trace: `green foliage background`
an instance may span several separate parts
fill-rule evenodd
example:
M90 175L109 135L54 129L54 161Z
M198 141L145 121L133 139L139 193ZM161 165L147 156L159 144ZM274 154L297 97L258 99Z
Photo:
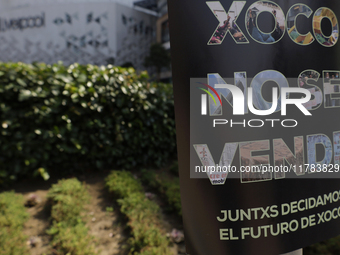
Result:
M175 131L172 89L171 85L156 83L150 84L146 81L148 77L146 73L137 74L133 68L121 68L112 66L72 65L67 67L60 63L52 65L41 64L5 63L0 63L0 127L1 131L0 148L0 182L16 178L21 175L37 173L48 179L48 172L64 174L79 170L109 168L116 167L128 169L143 165L159 165L163 164L175 155Z

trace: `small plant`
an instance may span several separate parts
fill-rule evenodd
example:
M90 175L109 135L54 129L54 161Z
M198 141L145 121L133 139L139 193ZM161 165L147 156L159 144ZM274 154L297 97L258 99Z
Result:
M170 178L163 174L157 173L153 170L148 170L144 169L143 171L142 169L142 178L143 182L144 182L151 187L159 191L163 197L165 197L168 203L172 210L176 211L179 216L183 215L182 214L181 207L180 188L179 183L179 179L180 178L171 176L171 178Z
M62 180L57 183L53 185L49 191L48 196L53 205L51 211L51 216L54 221L61 222L68 222L71 224L77 223L84 206L89 200L89 196L85 187L77 179L73 178L72 179Z
M52 245L57 248L58 254L87 255L92 255L96 253L93 246L89 244L93 241L93 237L88 235L88 229L83 222L80 221L76 224L71 226L64 222L54 223L52 227L47 233L53 235Z
M53 185L49 191L48 196L52 204L51 213L52 222L53 220L52 227L47 232L48 234L53 236L52 244L60 254L81 255L89 255L96 254L93 246L89 244L93 241L93 237L88 235L88 230L83 221L81 215L84 209L84 205L89 201L89 195L84 185L82 185L77 179L73 178L71 179L61 180L56 184Z
M117 201L120 206L121 211L128 219L128 225L131 229L132 236L129 240L130 247L130 255L170 255L169 242L168 240L160 228L161 224L159 211L161 210L156 203L147 199L145 196L141 183L130 172L120 171L113 171L106 179L106 184L111 192L112 192L119 198Z
M179 178L177 177L171 180L165 181L164 181L162 189L161 189L167 198L169 204L177 213L177 214L181 216L182 215L181 200L180 193Z
M18 195L13 192L5 192L0 194L0 248L0 255L17 255L28 254L28 251L26 243L27 238L22 231L24 223L26 222L29 216L24 206L24 199L22 195Z
M115 195L119 197L126 197L133 193L139 193L143 191L143 188L140 182L135 179L131 173L132 172L122 171L112 171L110 175L106 178L106 185L108 188L110 192L114 192Z
M114 210L114 208L112 207L106 207L106 212L113 212Z

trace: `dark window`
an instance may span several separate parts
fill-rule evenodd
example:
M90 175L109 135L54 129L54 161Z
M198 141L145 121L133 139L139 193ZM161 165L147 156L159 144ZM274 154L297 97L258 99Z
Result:
M169 35L169 24L167 19L166 21L164 21L161 25L161 42L164 43L169 41L170 40Z

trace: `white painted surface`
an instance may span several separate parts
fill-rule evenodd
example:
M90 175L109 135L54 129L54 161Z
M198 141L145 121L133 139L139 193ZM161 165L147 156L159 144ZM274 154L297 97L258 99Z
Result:
M50 4L69 3L78 3L82 4L89 3L118 3L125 6L132 7L135 0L70 0L29 0L31 1L23 0L1 0L0 3L0 8L3 7L7 8L9 7L16 8L22 6L29 6L33 5L34 6L40 4Z
M61 0L54 1L48 0L41 0L28 3L22 0L2 0L0 4L0 37L0 61L14 61L31 62L36 61L40 62L53 63L60 60L67 64L78 62L84 64L106 64L109 58L114 58L117 65L121 65L127 62L132 62L137 69L144 69L143 64L144 58L148 54L151 43L155 41L155 31L156 17L137 11L128 6L115 3L120 1L99 1L73 0L72 3ZM32 27L25 28L28 22ZM18 28L18 21L22 26Z

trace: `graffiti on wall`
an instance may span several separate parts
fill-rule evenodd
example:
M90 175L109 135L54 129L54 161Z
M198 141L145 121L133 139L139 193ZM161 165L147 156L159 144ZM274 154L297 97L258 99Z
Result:
M121 47L117 51L116 59L118 63L122 64L132 62L136 68L145 68L143 65L145 57L149 54L150 45L155 41L155 28L152 23L148 23L144 20L139 20L132 16L127 16L122 14L119 21L124 28L127 32L120 42Z
M144 69L143 64L145 58L148 54L150 45L154 40L155 36L154 20L150 19L146 14L132 15L137 11L132 11L125 7L118 6L117 8L109 10L106 8L97 8L95 12L92 8L83 8L91 11L82 11L69 9L58 13L46 11L36 15L28 15L22 18L4 18L0 17L0 61L8 61L37 62L54 63L61 60L67 65L77 62L83 64L96 64L100 65L104 64L113 63L120 65L130 62L138 69ZM120 20L112 29L112 19Z
M9 30L20 30L20 31L31 28L39 28L45 26L45 12L40 15L26 17L14 18L8 19L0 18L0 30L1 32L5 32Z
M57 17L54 21L55 24L60 30L59 36L63 39L64 48L60 56L63 60L68 58L68 54L72 54L72 58L80 59L76 62L99 64L106 64L110 56L113 55L113 51L109 48L108 41L108 33L107 29L108 25L108 13L106 12L98 14L91 12L84 14L81 21L77 16L81 16L77 13L71 14L65 13L64 17ZM83 33L74 33L74 29L68 29L68 26L76 26L80 21L85 28Z

